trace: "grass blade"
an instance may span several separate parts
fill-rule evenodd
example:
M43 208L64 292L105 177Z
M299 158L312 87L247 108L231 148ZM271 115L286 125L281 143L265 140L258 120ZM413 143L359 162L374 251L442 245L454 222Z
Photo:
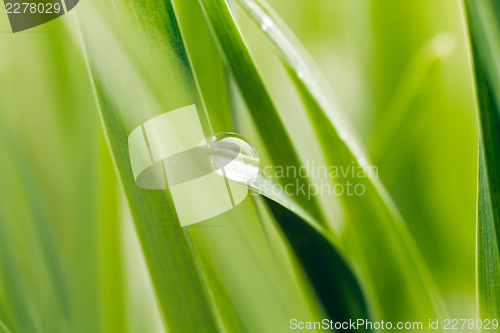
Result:
M200 112L207 106L208 119L202 119L206 136L213 134L212 130L231 131L227 107L223 105L226 97L223 88L208 86L208 80L196 80L192 69L203 67L203 57L188 57L187 50L192 53L204 49L191 37L196 35L185 23L190 3L161 3L149 1L116 1L114 7L99 1L88 1L80 6L80 26L104 126L113 157L133 215L165 324L169 330L176 332L253 331L276 331L295 314L300 313L309 318L321 318L321 309L301 271L295 267L295 259L279 233L269 225L270 242L256 220L256 209L250 197L232 210L216 218L185 228L180 228L173 201L169 193L141 189L134 183L129 157L127 139L129 132L145 121L167 111L195 103ZM215 70L225 70L220 63L211 69L215 78L226 78ZM278 254L262 248L262 243L278 249ZM222 60L210 54L212 64ZM184 29L179 30L177 18L182 21ZM110 52L100 52L104 44ZM264 317L268 320L257 320Z
M364 294L353 273L329 238L315 229L311 224L304 221L300 216L280 205L274 200L266 199L267 205L275 217L303 266L319 298L324 306L329 318L337 322L347 322L353 318L368 318L369 315ZM361 333L369 330L359 329Z
M266 89L249 52L241 36L225 1L221 0L214 1L200 0L205 13L219 44L221 52L224 56L227 65L230 69L238 85L261 137L265 144L273 164L300 167L300 161L287 132L279 116L272 100ZM303 200L304 208L319 221L323 222L316 198L310 200ZM294 183L296 179L285 177L281 180L283 184ZM303 178L299 178L300 185L308 183ZM271 143L280 142L279 146Z
M480 130L479 175L478 189L477 242L476 256L477 294L480 315L484 318L494 318L500 315L500 175L500 40L500 4L496 1L471 1L465 0L466 6L475 76L476 92L478 103L478 114Z
M338 181L349 181L353 183L362 183L367 192L362 197L340 196L347 214L346 228L350 238L342 239L344 243L349 245L345 250L361 269L362 282L369 286L372 311L380 318L400 318L399 308L411 308L414 316L425 318L439 311L439 298L434 294L431 279L412 239L393 204L382 186L376 179L349 177ZM297 88L317 134L317 139L321 146L325 157L330 166L355 165L365 170L369 174L369 164L350 126L342 117L338 105L327 89L328 85L301 44L286 27L272 10L261 5L261 1L247 0L237 1L261 28L264 34L271 40ZM396 286L385 283L390 279L398 280L402 284ZM376 253L372 253L367 261L367 256L375 246L380 250Z
M135 183L130 164L127 139L131 130L153 115L164 113L159 105L163 105L161 95L158 91L147 91L147 86L158 87L150 81L165 73L164 79L167 83L164 87L173 86L175 91L180 91L176 100L170 99L166 107L175 110L175 103L180 106L191 104L197 93L185 65L185 59L179 58L179 53L183 52L179 45L179 32L170 6L146 1L143 5L145 10L158 20L147 27L162 26L161 31L154 36L165 43L164 54L174 65L170 71L160 71L156 76L149 72L139 70L143 67L134 55L140 53L147 58L151 57L139 48L127 53L123 48L134 44L123 39L124 35L117 26L113 26L115 21L108 16L106 21L102 16L113 11L108 7L103 9L103 3L94 7L94 3L89 1L81 6L81 26L88 58L90 71L93 78L107 138L123 185L128 199L156 291L163 318L168 329L175 332L192 331L209 332L218 330L213 314L198 273L191 249L184 230L180 226L170 194L166 191L152 191L139 188ZM135 102L130 103L128 96L131 86L136 87L135 96L139 96L136 101L142 99L153 103L146 114L139 114L135 111L142 108ZM110 45L115 54L103 54L99 52L100 45ZM136 45L147 44L149 40L135 40ZM126 122L127 117L135 117L135 123ZM122 59L121 66L116 66L116 59ZM131 85L123 85L122 77ZM133 20L133 16L124 16L124 19ZM127 11L126 4L122 3L122 10ZM158 11L163 15L152 15ZM131 32L130 37L137 36ZM124 55L132 57L124 59ZM142 4L135 3L130 6Z

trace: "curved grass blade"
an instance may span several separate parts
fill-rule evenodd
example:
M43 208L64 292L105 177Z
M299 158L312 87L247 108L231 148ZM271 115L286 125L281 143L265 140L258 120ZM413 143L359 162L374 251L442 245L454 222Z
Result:
M369 314L363 292L351 270L330 240L313 228L310 223L304 222L300 216L271 199L266 199L266 203L280 225L295 253L302 264L318 296L326 309L329 319L339 322L347 322L354 318L368 318ZM359 332L369 332L363 328Z
M409 315L401 313L400 308L411 309L412 316L424 319L440 311L440 301L433 291L433 283L422 259L410 235L392 202L382 186L377 180L370 177L352 177L340 177L339 182L361 183L366 190L362 197L340 195L346 213L345 236L341 238L346 246L345 250L360 269L360 278L369 294L371 309L377 318L402 318ZM363 169L365 174L369 176L371 167L349 125L343 118L335 100L327 90L328 85L301 44L271 10L261 5L261 1L247 0L237 1L258 25L275 46L277 52L288 71L303 101L316 132L325 157L330 166L354 165ZM399 281L396 285L386 283L392 280Z
M229 103L227 81L227 72L223 61L202 10L197 0L172 0L185 46L187 51L199 92L205 105L212 133L226 132L233 129L231 113L229 109ZM239 308L231 305L230 291L224 289L224 279L217 276L216 267L217 261L209 257L210 250L202 240L208 233L195 229L190 229L190 234L193 246L198 256L203 258L200 262L200 271L211 277L206 279L207 286L218 311L224 314L221 319L227 321L225 327L232 327L232 331L241 327L244 331L263 330L275 330L272 324L261 328L254 328L244 322L252 305L245 304L246 311L245 316L238 312ZM267 241L266 247L270 253L275 245L276 239L269 235L263 220L259 218L261 224L256 224L254 219L249 218L255 209L255 205L246 211L245 215L237 218L259 230ZM242 239L236 239L235 242L247 244L247 251L259 251L259 247L253 244L259 239L254 239L250 244ZM310 288L307 282L301 284L301 292L308 293ZM283 287L288 279L281 270L279 274ZM271 275L276 274L268 267L261 265L261 269L265 269ZM306 307L314 308L315 299L311 302L305 303ZM235 244L227 244L228 251L234 250ZM276 253L273 253L273 259L283 261L284 257L276 258ZM294 313L300 312L306 315L307 311L296 309ZM213 233L210 237L221 238L217 233ZM294 293L293 289L288 288L288 293ZM212 151L215 159L216 152Z
M266 203L301 263L311 283L327 312L330 319L339 322L348 321L353 318L368 318L368 311L363 293L351 269L345 262L342 255L338 252L339 240L333 233L326 229L311 216L298 204L288 196L281 194L276 194L272 189L275 184L271 179L267 177L260 171L256 178L249 181L248 187L265 197ZM230 177L230 172L225 173Z
M262 175L254 182L248 184L251 188L279 203L280 207L268 201L276 218L303 265L319 297L330 314L335 318L354 318L358 314L366 317L367 313L364 300L360 289L356 289L357 283L354 276L343 262L331 244L332 238L325 238L321 236L327 233L323 228L323 220L310 213L306 206L301 207L285 196L279 196L273 195L271 189L272 183L266 181ZM224 2L201 1L217 37L247 104L265 142L272 143L267 145L276 162L286 165L298 165L298 161L273 104L265 88L249 54ZM311 251L319 257L328 253L332 255L331 260L326 267L331 268L330 273L336 271L338 278L333 280L327 289L328 283L324 280L320 281L320 264L316 263L312 264L309 256L312 252L305 252L305 248L298 239L298 228L307 239L321 241L317 243L322 245ZM343 280L342 287L350 286L346 290L352 291L353 296L350 300L350 304L343 302L347 299L339 300L336 296L342 295L338 286L332 287L335 280ZM297 219L298 215L277 213L285 211L282 207L298 212L302 219ZM348 314L348 308L352 304L357 312ZM333 277L333 275L324 273L321 278ZM279 138L280 146L272 145ZM339 308L346 308L346 312L339 312ZM304 200L304 204L311 204L311 201Z
M185 45L188 53L201 96L207 109L208 116L214 133L232 131L233 127L229 105L227 82L227 71L198 0L173 0L173 2ZM283 268L275 269L281 266L276 265L276 261L281 262L288 260L295 262L292 250L287 248L288 259L276 251L279 243L284 242L283 237L276 238L275 222L270 214L260 214L258 224L251 217L255 210L262 206L255 203L259 200L253 200L254 204L243 216L237 217L246 224L253 225L249 230L247 225L244 231L238 231L244 238L235 240L235 242L247 244L248 251L254 252L253 256L261 257L261 252L270 254L272 268L262 264L260 269L266 270L270 280L275 280L275 274L279 275L280 287L272 291L274 295L278 289L286 290L285 299L291 299L290 295L295 294L294 299L303 293L302 308L297 307L293 310L292 314L301 313L304 317L312 318L319 315L319 302L313 294L313 288L307 280L299 278L303 274L302 267L297 266L288 278ZM229 320L233 320L243 324L246 331L262 330L266 331L277 329L274 323L256 326L243 323L251 310L252 304L245 304L245 315L235 313L227 316L236 309L226 306L231 300L229 296L230 290L223 290L224 278L217 278L214 266L218 265L205 254L211 251L199 240L201 233L192 232L193 246L199 248L198 254L205 257L202 264L202 270L209 271L209 276L214 277L211 281L207 279L209 290L218 294L214 299L219 310L225 313ZM281 202L289 208L299 210L308 220L321 230L321 223L317 223L311 215L291 201ZM295 281L300 281L300 291L288 285L290 278ZM261 237L252 237L252 241L247 240L250 229L259 233ZM283 300L283 294L277 301L276 306L280 307ZM229 251L234 250L236 244L227 244ZM276 315L276 324L289 318L279 319ZM214 232L213 237L219 240L220 236ZM262 236L264 243L257 245ZM251 188L255 190L257 186L253 182ZM238 323L228 326L239 327ZM215 158L218 153L211 151ZM267 287L263 285L258 289L263 289ZM270 304L270 299L266 298L266 302ZM239 293L245 292L240 288ZM254 288L254 294L258 294ZM264 189L261 185L260 190Z
M224 0L200 0L208 21L216 37L227 64L233 74L263 141L267 143L266 147L272 161L276 165L294 166L298 168L301 164L298 156L286 130L278 114L274 104L259 74L252 58L240 34L227 5ZM323 224L322 214L316 198L309 200L304 200L304 208L319 221ZM289 177L284 177L280 180L284 184L299 182L300 185L307 185L307 180L302 178L296 179Z
M500 4L496 1L471 1L465 1L474 67L480 131L479 170L477 216L477 241L476 258L477 296L480 315L484 318L494 318L500 316Z

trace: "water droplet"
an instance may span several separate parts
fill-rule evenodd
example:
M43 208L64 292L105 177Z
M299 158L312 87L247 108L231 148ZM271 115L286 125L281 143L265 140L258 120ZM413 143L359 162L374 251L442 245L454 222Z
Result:
M259 166L260 160L256 149L244 138L234 133L220 133L213 136L210 145L213 162L217 172L221 175L236 182L247 184L255 180L259 172ZM219 168L218 165L224 166Z

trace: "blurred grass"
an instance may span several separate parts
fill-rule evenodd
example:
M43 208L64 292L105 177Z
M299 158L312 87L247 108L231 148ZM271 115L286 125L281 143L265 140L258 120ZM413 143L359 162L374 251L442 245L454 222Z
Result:
M56 21L19 35L1 33L0 42L6 51L1 55L0 70L5 80L1 80L2 97L0 101L1 129L0 151L5 158L2 163L1 219L1 297L2 311L0 316L11 332L126 332L124 305L129 298L123 284L121 228L119 209L120 196L108 149L102 135L96 108L92 102L94 98L83 57L64 21ZM141 316L140 308L135 308L128 316ZM1 28L7 28L3 16Z
M99 143L99 128L95 119L88 116L84 101L92 96L91 91L82 89L81 85L69 78L70 68L79 68L83 63L81 55L76 52L68 34L55 35L50 31L58 25L48 25L35 37L27 34L19 38L9 34L1 34L2 43L10 52L3 56L2 76L10 79L2 81L2 90L5 94L1 101L2 119L2 155L10 157L3 163L2 180L5 187L2 193L4 213L2 238L9 239L2 254L2 262L11 264L16 268L2 270L4 279L16 282L23 294L16 296L20 311L8 315L15 331L40 331L45 330L66 331L75 323L84 330L87 325L97 325L98 306L89 308L84 302L98 304L98 290L95 285L98 280L95 275L96 264L99 259L95 250L96 227L100 217L94 209L97 203L94 191L100 191L97 182L88 182L98 170L106 170L109 164L97 163L95 153ZM87 263L84 272L80 271L81 263ZM85 78L85 72L80 69L79 78ZM89 244L89 248L81 247L82 242ZM14 299L8 296L4 302Z

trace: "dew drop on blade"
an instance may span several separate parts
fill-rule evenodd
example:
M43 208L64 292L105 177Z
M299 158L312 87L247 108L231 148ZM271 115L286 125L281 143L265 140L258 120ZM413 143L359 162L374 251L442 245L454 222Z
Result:
M257 152L253 146L246 140L242 137L234 133L220 133L213 136L210 144L212 157L216 172L229 179L239 183L247 185L255 180L259 173L259 166L260 160Z

